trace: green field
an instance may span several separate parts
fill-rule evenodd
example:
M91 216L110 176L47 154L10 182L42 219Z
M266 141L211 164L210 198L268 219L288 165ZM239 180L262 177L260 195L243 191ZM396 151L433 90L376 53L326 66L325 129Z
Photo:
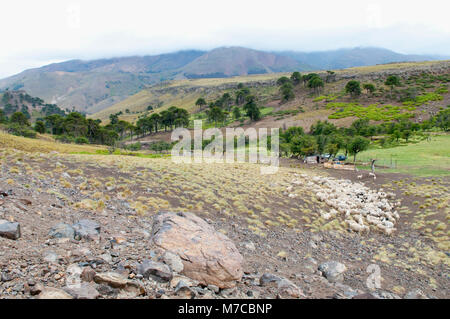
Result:
M391 168L379 169L383 171L404 173L422 176L446 176L450 175L450 135L435 135L431 136L429 141L426 140L402 146L392 148L380 149L373 149L362 152L356 157L359 162L367 162L371 159L377 159L377 165Z

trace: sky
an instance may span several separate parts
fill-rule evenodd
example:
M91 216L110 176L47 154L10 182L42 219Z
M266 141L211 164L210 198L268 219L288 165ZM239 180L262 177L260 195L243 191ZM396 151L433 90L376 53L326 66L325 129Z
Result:
M339 0L304 1L300 0L188 0L120 0L45 0L35 1L16 0L2 2L0 25L2 32L2 47L0 51L0 79L31 68L72 59L92 59L136 55L151 55L187 49L207 50L223 46L242 46L256 49L274 51L290 50L295 51L318 51L361 46L385 47L400 53L450 55L450 2L442 0L417 1L413 0Z

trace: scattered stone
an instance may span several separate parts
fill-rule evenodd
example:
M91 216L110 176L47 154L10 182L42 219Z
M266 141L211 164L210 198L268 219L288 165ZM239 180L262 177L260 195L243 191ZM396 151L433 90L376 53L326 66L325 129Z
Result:
M60 223L53 227L49 232L49 236L52 238L66 238L73 239L75 236L75 230L69 225L64 223Z
M171 280L173 276L170 267L162 263L149 260L144 260L138 267L138 273L142 275L145 278L151 278L157 281L162 282L166 282Z
M186 213L160 212L154 218L152 229L152 241L158 247L176 254L182 259L184 265L183 274L198 281L204 285L213 284L221 288L227 288L234 287L237 281L241 279L243 274L242 266L243 258L231 240L223 234L214 230L214 228L202 219L191 213Z
M298 298L305 297L305 296L299 287L287 279L284 278L279 281L278 282L277 286L278 290L278 296L282 298Z
M323 263L320 265L318 269L322 272L323 276L329 280L331 282L339 282L343 281L343 274L347 269L345 265L336 261L330 261Z
M2 272L1 275L1 281L3 282L7 282L13 280L13 278L10 274L6 272Z
M404 299L429 299L422 291L422 290L418 288L410 291L404 296Z
M136 282L130 281L128 281L126 286L122 289L120 291L118 295L117 294L117 298L122 299L130 299L135 298L142 295L145 295L145 291L144 287Z
M93 281L96 274L95 270L94 270L89 266L85 267L84 267L80 277L81 277L81 280L85 282L91 282Z
M182 281L179 281L175 289L175 294L179 297L183 298L184 299L192 299L195 297L195 293L186 283L181 280Z
M41 284L37 283L39 284L33 285L30 289L30 294L33 296L40 294L44 289L44 288Z
M4 237L9 239L16 240L20 238L21 234L20 228L20 224L16 222L10 222L6 220L0 220L0 237Z
M87 283L85 282L78 285L74 285L69 287L64 288L64 291L71 295L74 299L97 299L100 295L100 294L97 290L93 284Z
M363 293L365 294L360 294L352 297L352 299L379 299L373 295L369 293Z
M162 258L163 262L169 266L172 270L173 272L180 273L183 271L184 267L183 263L180 257L172 252L167 251L163 254Z
M117 273L113 272L108 272L104 273L99 273L94 276L94 281L99 284L106 284L114 288L124 288L128 282L127 278Z
M61 289L49 287L47 287L43 289L38 296L38 299L73 299L73 297L68 293Z
M81 220L80 220L74 224L72 226L75 231L75 237L78 239L97 240L99 237L101 227L100 226L97 222L87 219L83 219Z
M244 246L244 248L248 249L246 250L255 251L256 249L255 244L252 242L245 242L243 246Z
M45 262L52 263L56 263L59 258L59 256L53 251L48 251L43 254L43 259Z
M278 282L282 280L282 278L278 276L268 273L264 273L260 278L260 283L259 281L260 286L264 287L265 286L274 286L274 287L278 285Z
M220 288L214 285L208 285L207 288L217 294L218 292L219 294Z

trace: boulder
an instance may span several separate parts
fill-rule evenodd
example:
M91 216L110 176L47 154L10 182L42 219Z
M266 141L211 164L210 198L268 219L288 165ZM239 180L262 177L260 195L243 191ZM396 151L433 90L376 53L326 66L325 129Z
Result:
M160 212L154 218L152 229L152 242L158 247L165 251L169 251L178 255L181 259L183 263L183 269L182 274L193 279L197 280L204 285L212 284L222 288L230 288L235 286L237 281L241 279L243 274L242 264L243 258L231 240L223 234L217 231L204 220L191 213L186 213Z
M19 239L21 235L20 228L20 224L16 222L10 222L6 220L0 220L0 237L4 237L10 239L15 240Z
M49 231L48 235L52 238L65 238L74 239L75 235L75 230L69 225L64 223L60 223L55 226Z

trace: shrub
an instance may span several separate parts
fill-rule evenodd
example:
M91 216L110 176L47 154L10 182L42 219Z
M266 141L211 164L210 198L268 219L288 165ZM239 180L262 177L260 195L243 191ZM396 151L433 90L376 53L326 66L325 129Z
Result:
M89 140L85 137L78 137L76 138L75 139L75 143L78 144L89 144Z

